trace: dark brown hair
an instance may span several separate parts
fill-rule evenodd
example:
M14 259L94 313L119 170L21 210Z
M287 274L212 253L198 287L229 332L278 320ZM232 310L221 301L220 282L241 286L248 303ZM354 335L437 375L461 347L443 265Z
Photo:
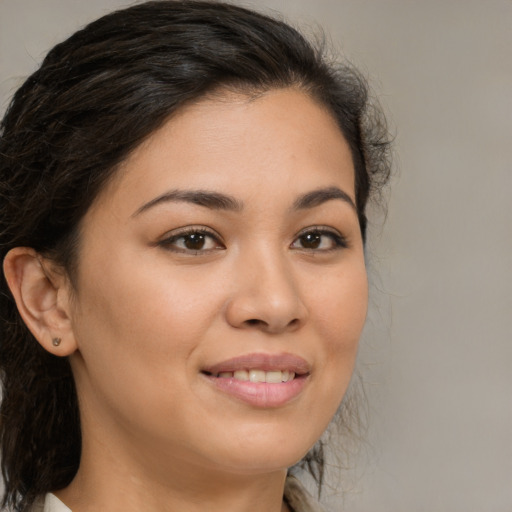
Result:
M15 94L0 127L0 259L14 246L28 246L56 261L72 278L79 244L79 222L122 160L182 106L220 88L253 94L277 88L294 87L303 90L331 111L351 149L355 170L356 205L363 237L366 231L365 207L371 194L378 191L389 177L388 136L382 116L369 100L366 82L350 65L332 65L304 37L284 22L233 5L204 1L163 1L149 2L109 14L85 27L51 50L43 62ZM3 504L17 511L27 511L37 496L69 485L78 468L81 448L80 421L76 392L68 359L54 357L41 348L22 321L4 278L0 282L0 369L3 386L3 398L0 411L0 441L5 492ZM321 475L321 449L304 460L313 468L315 460L319 463L316 473Z

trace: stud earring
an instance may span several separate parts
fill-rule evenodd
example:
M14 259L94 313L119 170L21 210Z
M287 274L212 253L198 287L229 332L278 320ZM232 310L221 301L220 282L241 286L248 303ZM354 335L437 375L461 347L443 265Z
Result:
M58 346L59 346L61 342L61 338L57 337L53 338L52 337L52 342L53 346L57 347Z

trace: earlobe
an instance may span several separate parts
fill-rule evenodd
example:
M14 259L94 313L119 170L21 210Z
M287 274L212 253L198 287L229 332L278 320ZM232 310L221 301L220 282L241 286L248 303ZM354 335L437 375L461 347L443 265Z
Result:
M22 319L39 343L49 352L58 356L68 356L76 350L76 343L71 326L70 309L69 284L65 274L54 271L52 265L31 248L17 247L8 252L3 263L4 274Z

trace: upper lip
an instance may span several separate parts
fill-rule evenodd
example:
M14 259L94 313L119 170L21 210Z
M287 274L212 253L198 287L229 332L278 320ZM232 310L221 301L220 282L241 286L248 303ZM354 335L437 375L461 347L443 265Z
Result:
M256 369L266 371L283 371L287 370L298 375L302 375L310 373L311 367L309 363L301 357L290 353L275 354L255 353L238 356L201 369L205 373L216 375L222 372L234 372L240 370L247 370Z

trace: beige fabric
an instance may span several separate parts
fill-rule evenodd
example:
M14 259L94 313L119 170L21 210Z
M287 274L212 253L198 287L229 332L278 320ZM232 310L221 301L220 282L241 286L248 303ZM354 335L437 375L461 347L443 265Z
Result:
M45 503L44 507L43 512L70 512L72 511L53 494L48 494Z
M286 481L284 494L286 502L294 512L322 512L322 510L300 483L299 480L292 476L288 476ZM73 512L54 495L50 493L33 506L32 512Z
M73 512L54 495L50 493L48 493L45 498L38 501L34 506L31 512Z
M303 486L298 479L293 476L289 475L286 480L284 494L285 500L293 512L323 512L323 510L317 502L312 497Z

